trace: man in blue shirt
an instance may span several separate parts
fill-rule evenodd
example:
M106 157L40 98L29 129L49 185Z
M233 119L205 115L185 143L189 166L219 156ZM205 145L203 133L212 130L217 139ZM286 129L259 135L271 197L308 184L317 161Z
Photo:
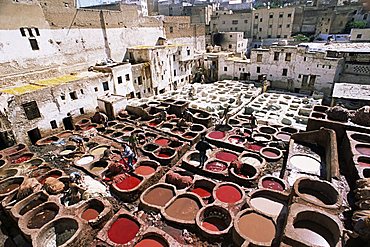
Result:
M135 155L133 151L131 149L127 144L123 143L122 146L124 148L121 154L122 159L126 158L127 156L128 162L127 160L127 165L128 165L130 169L129 172L132 172L134 170L133 165L133 161L135 157Z

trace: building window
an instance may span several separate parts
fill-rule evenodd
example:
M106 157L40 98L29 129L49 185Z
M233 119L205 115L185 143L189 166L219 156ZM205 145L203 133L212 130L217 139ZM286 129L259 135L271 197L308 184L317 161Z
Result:
M255 19L258 19L258 15L255 15Z
M174 70L174 76L176 76L176 70Z
M79 108L80 113L81 115L85 114L84 109L85 108Z
M247 24L248 22L248 20L243 20L245 21L243 22Z
M53 121L50 121L50 124L52 129L56 129L57 128L57 124L55 120L51 120Z
M39 50L39 48L37 40L34 38L29 38L29 40L32 50Z
M356 38L359 39L363 38L362 37L362 34L357 34Z
M262 62L262 54L257 54L257 62Z
M279 59L279 52L274 52L274 61L278 61Z
M287 24L286 27L289 28L290 28L290 24Z
M329 65L329 69L331 69L331 65Z
M117 77L118 84L120 84L124 81L122 81L122 76L118 76L120 77Z
M367 20L368 14L366 14L363 16L363 20Z
M260 33L262 30L262 28L259 28Z
M176 55L173 55L173 61L176 61Z
M80 89L81 94L85 94L84 93L83 89Z
M139 92L137 93L136 94L139 99L141 99L141 93Z
M131 75L127 74L125 76L126 81L129 81L130 80L130 76Z
M23 104L22 105L28 120L33 120L33 119L41 117L41 115L38 107L36 101L33 101Z
M257 68L256 72L259 73L260 73L260 67L257 67Z
M222 21L222 24L225 24L225 21Z
M304 57L304 61L307 61L307 59L308 58Z
M228 69L227 67L224 67L224 68L225 73Z
M35 28L36 35L39 36L40 36L39 29L37 28Z
M63 94L60 96L62 100L65 100L65 95Z
M270 13L269 16L270 19L273 18L273 13Z
M98 87L94 87L94 91L97 92L98 92Z
M283 13L279 13L279 18L283 18L284 13L283 15Z
M107 81L102 83L103 87L104 92L105 91L108 91L109 89L109 85Z
M284 35L284 38L287 38L287 35Z
M238 20L232 20L232 24L235 25L239 24L238 23Z
M267 38L271 38L271 35L268 35Z
M189 50L187 50L187 55L190 56L191 51Z
M142 85L143 84L142 81L142 76L139 76L138 79L138 85Z
M281 38L281 35L277 35L277 38Z
M300 74L299 73L298 78L301 78L302 75Z
M26 36L25 29L24 28L20 28L21 35L24 37Z
M291 53L286 53L285 61L291 61Z
M263 18L260 18L260 22L263 22Z
M271 25L270 23L269 28L272 28L272 24Z
M74 100L78 99L76 91L71 92L69 94L71 99Z
M231 43L230 45L229 43L229 49L233 48L232 47Z
M172 32L173 34L173 27L171 27L169 29L171 34Z
M31 28L27 28L28 32L30 37L34 37L33 33Z
M287 16L287 17L291 17L292 15L290 12Z
M282 76L287 76L287 72L288 70L287 69L283 69Z

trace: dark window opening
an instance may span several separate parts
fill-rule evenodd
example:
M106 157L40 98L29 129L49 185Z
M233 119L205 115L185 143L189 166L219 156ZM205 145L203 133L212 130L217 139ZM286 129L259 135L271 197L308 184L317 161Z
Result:
M25 29L24 28L20 28L21 35L24 37L26 36Z
M291 61L291 53L286 53L285 61Z
M158 92L161 94L165 93L165 89L163 89Z
M135 93L133 92L130 93L131 98L135 98Z
M176 76L176 70L174 70L174 76Z
M81 94L85 94L84 93L83 89L80 89Z
M173 34L173 27L171 27L169 29L171 34L172 32Z
M98 92L98 87L94 87L94 91L97 92Z
M82 114L80 115L85 114L84 108L79 108L80 114Z
M62 100L65 100L65 95L64 94L60 96Z
M227 67L224 67L224 68L225 73L228 69Z
M72 100L74 100L78 99L77 94L74 90L73 92L70 92L69 94Z
M173 55L173 61L176 61L176 55Z
M140 100L141 98L141 93L139 92L138 91L137 96Z
M278 61L279 59L279 52L274 52L274 61Z
M190 50L187 50L187 55L190 56Z
M121 84L122 82L122 76L120 76L116 79L118 80L118 84Z
M129 81L130 80L130 76L131 75L127 74L125 76L126 81Z
M37 40L33 38L29 38L29 40L32 50L39 50L39 48Z
M142 76L139 76L138 79L138 85L142 85L143 84L142 80Z
M283 69L282 76L287 76L287 72L288 70L287 69Z
M27 28L28 32L30 37L34 37L33 33L31 28Z
M31 101L33 102L30 102L23 104L22 105L28 120L30 120L41 117L41 115L38 107L36 101Z
M256 72L259 73L260 73L260 67L257 67L257 68Z
M40 36L40 33L38 28L35 28L35 32L37 36Z
M55 120L52 120L50 123L52 129L54 129L58 128L57 124Z
M108 82L103 82L102 85L103 85L103 89L104 91L108 91L109 90L109 86Z

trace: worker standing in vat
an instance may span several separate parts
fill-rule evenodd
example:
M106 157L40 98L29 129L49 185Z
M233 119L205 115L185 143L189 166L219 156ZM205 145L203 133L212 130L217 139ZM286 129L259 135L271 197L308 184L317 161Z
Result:
M133 151L131 149L127 144L123 143L122 146L124 148L121 154L121 157L122 159L127 158L127 163L126 163L130 170L128 171L131 172L134 170L133 165L133 161L135 157L135 155Z
M204 164L206 160L206 153L209 149L213 150L213 149L209 143L205 140L205 136L206 135L202 134L201 139L196 145L195 148L198 152L199 150L200 158L200 168L203 168Z
M189 109L186 108L183 113L182 116L185 121L189 122L193 122L193 116L191 112L190 113Z
M257 127L257 120L254 114L255 113L252 113L249 118L249 120L251 128L252 134L254 129L255 128Z
M128 141L133 151L133 152L135 155L136 156L138 155L137 148L137 144L138 140L136 136L136 133L132 133L129 138Z
M221 117L221 121L220 125L224 124L223 123L224 121L226 126L227 125L230 117L229 110L230 112L230 105L228 105L224 110L224 111Z
M162 111L159 113L159 117L160 121L166 121L167 119L167 115L165 111Z
M73 135L69 137L69 140L75 142L77 144L78 148L79 151L84 153L86 150L85 151L84 141L82 137L81 136Z
M92 123L101 124L102 124L106 127L107 127L108 119L107 115L100 111L99 107L97 107L95 113L91 119Z

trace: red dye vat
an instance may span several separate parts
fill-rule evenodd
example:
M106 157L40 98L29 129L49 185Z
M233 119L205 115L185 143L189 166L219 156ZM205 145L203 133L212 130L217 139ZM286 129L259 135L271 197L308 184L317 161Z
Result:
M94 209L88 208L90 209L85 210L82 214L81 217L87 221L96 219L99 215L99 212Z
M167 158L171 157L170 154L165 153L161 152L160 152L156 154L158 155L156 156L163 158Z
M202 223L202 226L208 230L213 231L221 231L227 228L226 224L225 224L224 220L221 219L216 217L208 217L210 218L206 218Z
M54 178L58 178L62 176L57 174L56 174L53 174L49 175L39 181L41 184L44 184L47 178L51 177Z
M127 176L124 180L118 183L116 183L116 185L119 189L124 190L130 190L137 187L140 183L142 181L138 178L133 176Z
M247 147L247 149L254 151L260 151L263 147L263 146L256 144L249 144Z
M115 243L120 244L125 244L131 241L136 235L139 231L139 226L135 221L125 218L118 218L112 225L108 231L108 238Z
M22 163L31 159L33 157L30 155L24 155L20 157L13 162L17 164Z
M362 167L369 167L370 165L370 163L364 162L358 162L358 165Z
M140 166L135 169L135 173L141 175L145 176L153 174L155 171L155 169L153 167L149 166L141 165L143 166Z
M205 167L208 170L216 172L220 172L226 170L227 168L227 166L223 163L216 161L212 161L214 162L207 163Z
M278 180L272 178L270 179L265 179L262 181L262 185L264 188L268 188L274 190L280 191L284 191L284 187L283 186Z
M168 245L162 240L158 237L147 237L136 244L135 247L164 247Z
M148 125L152 127L154 127L158 125L158 124L154 122L150 122Z
M184 135L183 137L187 139L191 139L195 137L194 136L188 135Z
M238 137L232 137L228 138L229 142L233 144L239 144L243 143L243 139Z
M269 157L274 158L278 157L278 154L274 153L276 152L266 151L261 152L266 156Z
M232 153L222 151L217 153L216 153L215 157L218 159L219 159L226 162L231 162L237 160L238 156Z
M220 131L212 131L214 132L210 132L208 135L208 137L215 139L223 139L225 137L225 133Z
M356 147L356 149L359 153L370 156L370 147L360 146L358 147Z
M155 143L161 146L168 146L169 142L169 139L161 138L156 140L155 139Z
M238 189L233 186L229 185L222 185L224 186L220 186L216 191L216 197L221 201L227 203L234 203L238 201L242 198L242 194L241 193Z
M196 187L198 188L194 188L194 189L190 191L198 195L202 198L207 198L211 196L211 194L207 189L200 187Z

